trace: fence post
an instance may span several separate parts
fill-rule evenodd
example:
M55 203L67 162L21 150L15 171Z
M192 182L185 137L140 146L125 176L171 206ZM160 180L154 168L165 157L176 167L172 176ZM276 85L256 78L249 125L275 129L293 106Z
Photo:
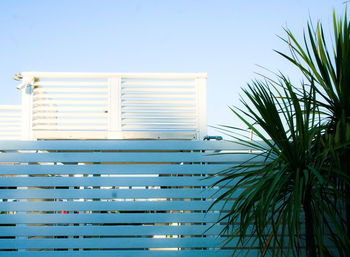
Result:
M28 140L33 139L32 118L33 120L33 88L32 84L34 83L34 78L32 77L23 77L22 90L22 104L21 108L22 130L22 139L24 140Z
M110 139L122 139L123 137L121 129L121 76L115 76L108 79L108 127L107 138Z
M201 75L203 76L198 77L195 79L196 95L196 105L197 111L196 109L197 121L197 139L200 140L204 138L207 134L207 120L206 113L207 115L206 107L207 109L206 102L206 75Z

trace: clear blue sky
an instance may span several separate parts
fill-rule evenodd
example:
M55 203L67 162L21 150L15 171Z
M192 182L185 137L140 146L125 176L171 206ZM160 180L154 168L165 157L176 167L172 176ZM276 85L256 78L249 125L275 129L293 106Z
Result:
M283 27L287 26L301 39L303 28L310 17L315 22L320 19L326 26L326 32L329 33L333 8L340 15L344 14L345 0L294 0L248 1L162 0L112 0L0 0L0 7L0 104L20 104L20 93L16 89L17 82L11 78L17 72L32 71L127 72L208 72L208 125L225 124L235 124L236 122L227 106L237 105L241 87L245 87L246 83L257 77L254 72L261 72L257 64L275 71L280 70L297 80L301 77L286 61L273 52L273 49L287 51L286 47L276 35L284 36ZM212 128L209 134L218 134Z

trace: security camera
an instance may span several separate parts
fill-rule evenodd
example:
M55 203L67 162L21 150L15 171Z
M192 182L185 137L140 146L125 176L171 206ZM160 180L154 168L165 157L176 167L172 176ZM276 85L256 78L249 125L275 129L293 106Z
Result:
M19 81L23 79L23 75L22 77L21 73L17 72L13 77L14 80Z

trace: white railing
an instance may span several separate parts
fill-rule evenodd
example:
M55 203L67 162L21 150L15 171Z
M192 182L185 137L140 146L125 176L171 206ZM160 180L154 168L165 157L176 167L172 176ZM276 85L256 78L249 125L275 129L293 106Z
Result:
M0 105L0 138L1 140L6 139L21 139L22 137L22 127L21 110L21 106L19 105Z
M22 83L19 87L22 91L22 117L23 133L22 138L27 139L138 139L142 138L157 139L202 139L206 134L206 74L200 73L63 73L41 72L23 72L22 77Z

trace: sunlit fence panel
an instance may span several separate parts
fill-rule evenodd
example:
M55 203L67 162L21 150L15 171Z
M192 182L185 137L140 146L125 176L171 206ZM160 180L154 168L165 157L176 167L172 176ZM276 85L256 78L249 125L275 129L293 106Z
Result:
M154 140L138 141L133 140L83 141L1 141L0 159L0 256L74 256L189 256L231 256L233 246L239 238L234 238L231 244L223 246L222 242L225 237L219 235L224 223L214 225L220 216L219 211L228 209L230 205L218 204L208 211L220 188L210 186L221 177L207 179L214 174L252 157L252 152L235 143L221 141L158 141ZM234 185L234 181L224 186L228 188ZM242 253L247 250L241 248Z

